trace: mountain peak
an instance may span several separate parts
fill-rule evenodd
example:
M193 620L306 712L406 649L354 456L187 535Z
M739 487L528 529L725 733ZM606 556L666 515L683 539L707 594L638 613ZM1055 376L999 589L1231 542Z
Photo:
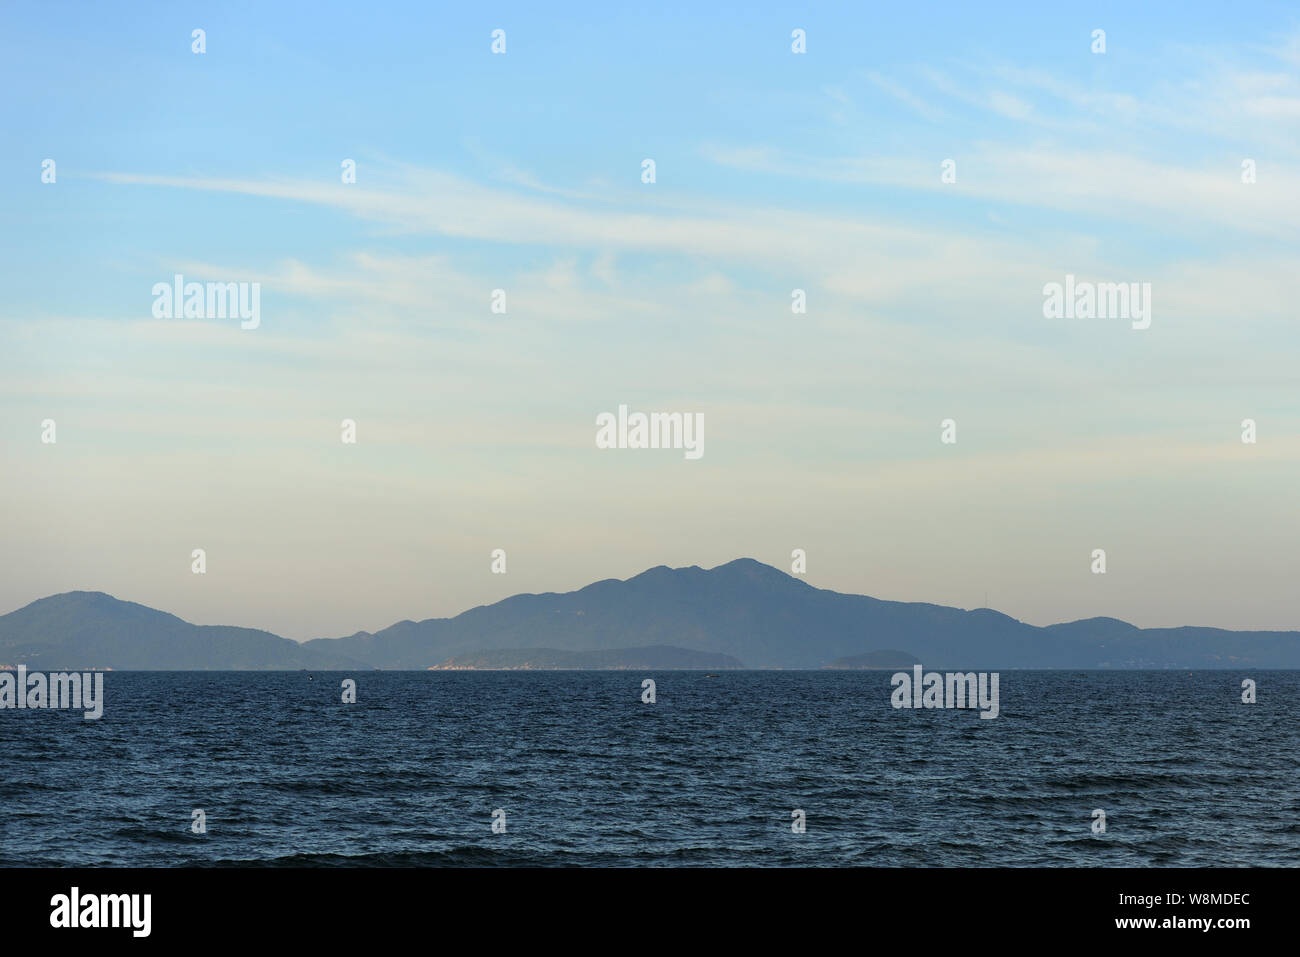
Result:
M67 592L59 593L39 599L29 604L36 604L63 601L71 601L99 603L107 604L120 601L106 592L85 590L72 590Z
M709 571L715 571L727 569L740 570L750 570L765 569L773 571L779 571L772 566L767 565L755 559L747 557L740 557L714 567Z
M48 596L34 601L12 613L16 615L28 611L45 613L54 612L99 615L148 615L176 618L168 613L134 602L119 599L112 595L101 591L74 590Z
M747 557L741 557L708 570L708 575L730 581L776 587L795 585L805 588L812 588L806 582L778 568Z

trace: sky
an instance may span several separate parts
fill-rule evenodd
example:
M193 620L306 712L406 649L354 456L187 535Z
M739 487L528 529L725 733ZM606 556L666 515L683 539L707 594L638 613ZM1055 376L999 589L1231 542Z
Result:
M996 609L1036 625L1106 614L1147 626L1300 629L1295 596L1300 450L1295 267L1300 222L1300 10L1292 4L1105 4L717 5L448 5L386 3L5 3L1 8L0 278L0 613L60 591L101 590L206 624L248 625L307 640L455 613L521 592L564 591L660 565L710 567L745 555L790 571L792 550L805 550L810 584L883 598ZM260 283L258 327L220 318L154 318L154 287L180 273L191 281ZM618 409L702 415L704 451L596 447L596 417ZM1150 327L1121 318L1046 318L1044 286L1075 280L1150 284ZM506 551L506 574L492 573L492 550Z

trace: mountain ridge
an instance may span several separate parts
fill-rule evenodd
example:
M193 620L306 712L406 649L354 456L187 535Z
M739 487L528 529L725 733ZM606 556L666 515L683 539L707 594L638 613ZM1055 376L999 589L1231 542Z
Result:
M160 670L313 668L319 670L426 669L463 655L498 655L542 649L557 653L605 653L632 648L673 647L685 652L722 655L753 668L820 668L887 648L915 656L928 667L977 668L1300 668L1300 631L1239 631L1191 626L1147 630L1105 615L1046 626L1032 626L993 609L963 609L923 602L899 602L823 589L751 558L740 558L711 568L655 566L627 579L603 579L569 592L521 593L444 618L399 621L379 631L296 642L259 629L192 624L170 614L99 592L73 591L41 598L0 618L0 663L53 669L99 667Z

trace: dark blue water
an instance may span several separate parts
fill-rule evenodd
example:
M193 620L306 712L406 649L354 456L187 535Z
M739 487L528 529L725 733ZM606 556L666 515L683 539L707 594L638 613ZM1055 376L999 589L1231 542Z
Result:
M328 673L197 673L109 673L104 718L86 722L78 712L0 710L0 865L917 865L1300 866L1300 672L1012 672L1001 672L1001 717L982 721L976 711L892 709L888 672L725 672L715 679L694 672ZM1258 681L1258 703L1240 702L1242 677ZM340 680L357 679L358 703L341 703ZM656 678L658 703L641 703L641 680ZM191 834L191 810L206 811L207 834ZM1106 810L1107 834L1091 834L1094 808ZM806 812L807 833L791 833L793 809ZM506 834L491 833L492 811L506 811Z

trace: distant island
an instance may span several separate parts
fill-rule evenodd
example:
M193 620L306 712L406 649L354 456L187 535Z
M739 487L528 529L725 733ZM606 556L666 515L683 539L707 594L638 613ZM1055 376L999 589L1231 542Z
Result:
M881 670L896 671L902 669L909 669L920 662L917 658L905 652L890 650L879 650L857 655L843 657L835 660L828 667L833 669L856 670Z
M901 669L919 660L932 669L1300 669L1300 631L1236 631L1197 627L1142 629L1113 618L1094 618L1038 628L990 609L961 609L925 603L897 602L822 589L753 559L739 559L710 569L655 567L626 580L607 579L568 593L521 594L447 618L399 622L378 632L298 642L257 629L193 625L175 616L98 592L75 591L44 598L0 617L0 665L24 665L33 670L324 670L605 669Z
M487 651L483 653L454 656L437 665L430 666L428 670L708 670L741 669L745 665L731 656L668 646L586 651L568 651L544 648Z

